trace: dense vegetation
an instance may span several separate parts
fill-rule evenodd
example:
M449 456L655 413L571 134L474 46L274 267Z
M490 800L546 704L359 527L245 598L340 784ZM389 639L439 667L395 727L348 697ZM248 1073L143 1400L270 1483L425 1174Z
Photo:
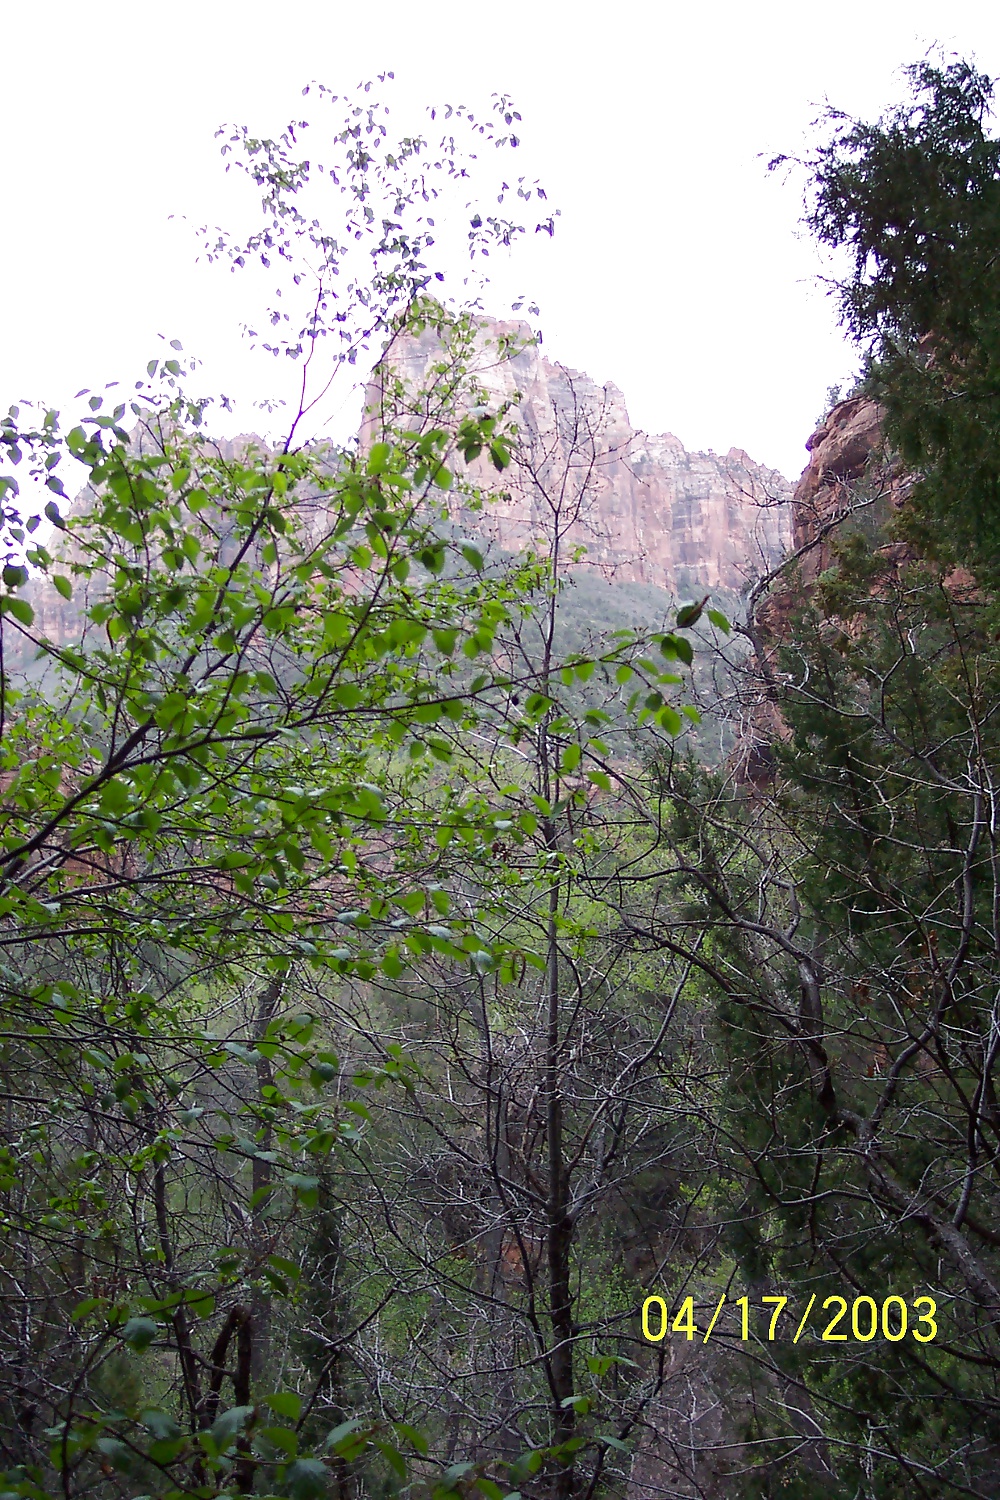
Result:
M516 147L516 113L501 99L495 124L458 112L436 156L421 139L392 140L379 105L350 103L323 166L301 156L304 121L273 142L235 132L225 143L262 192L262 225L242 243L220 236L211 254L277 274L270 346L302 367L301 399L278 446L214 443L179 359L152 366L134 398L63 433L54 412L6 417L0 651L0 1080L5 1112L0 1163L0 1449L6 1494L29 1497L278 1495L585 1496L991 1496L1000 1457L1000 1227L997 1216L1000 905L996 475L1000 473L1000 145L988 131L989 81L958 63L912 69L913 102L873 126L836 118L808 166L810 223L823 243L852 251L844 313L867 354L863 388L882 403L887 452L845 496L818 581L804 584L793 559L760 588L741 654L714 604L648 624L636 599L604 630L585 621L566 537L586 514L601 435L577 419L550 449L476 380L477 318L445 300L432 220L484 165L461 153ZM788 1296L795 1316L812 1298L935 1299L926 1337L768 1338L760 1298ZM475 482L483 462L533 483L542 545L516 558L493 553L455 522L490 503ZM771 768L749 783L704 754L695 707L725 652L747 713L722 734L767 737ZM333 373L381 348L378 391L360 444L336 450L310 427ZM472 259L525 227L505 217L464 205ZM415 389L399 351L431 327L441 356ZM640 1309L650 1291L681 1312L665 1340L643 1338ZM49 541L16 474L48 484ZM67 506L62 475L83 464L84 494ZM704 1333L724 1294L731 1301L711 1344ZM545 196L519 179L521 205Z

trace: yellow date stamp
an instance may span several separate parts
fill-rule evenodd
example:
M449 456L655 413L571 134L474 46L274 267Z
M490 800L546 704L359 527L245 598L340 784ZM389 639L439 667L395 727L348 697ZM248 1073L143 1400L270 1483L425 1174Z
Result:
M642 1305L641 1321L643 1337L651 1343L661 1342L670 1331L691 1340L700 1337L705 1344L713 1334L734 1337L733 1316L725 1317L727 1307L739 1313L739 1341L763 1340L773 1342L794 1327L792 1342L797 1344L807 1329L823 1343L855 1342L866 1343L879 1339L896 1344L909 1337L920 1343L932 1342L938 1334L936 1300L926 1293L909 1301L894 1293L879 1301L868 1295L855 1296L851 1302L838 1294L827 1296L817 1308L819 1294L813 1293L800 1317L798 1305L793 1309L786 1295L766 1295L753 1304L747 1295L731 1300L726 1292L719 1299L704 1330L698 1325L693 1295L683 1299L673 1316L663 1296L649 1295Z

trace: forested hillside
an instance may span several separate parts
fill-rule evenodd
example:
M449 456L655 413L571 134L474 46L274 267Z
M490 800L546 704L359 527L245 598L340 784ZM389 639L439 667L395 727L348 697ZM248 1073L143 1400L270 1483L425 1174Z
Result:
M301 397L281 442L219 442L184 359L154 360L131 398L94 394L87 419L64 432L58 413L14 407L0 425L3 565L0 599L0 1217L0 1494L33 1500L257 1496L514 1500L995 1496L1000 1468L1000 1229L998 736L1000 472L1000 157L987 78L958 62L910 69L911 100L872 125L829 113L804 172L807 225L844 268L840 305L865 362L858 388L824 415L790 508L780 478L731 453L732 481L696 519L697 488L717 461L632 432L616 398L540 357L528 325L492 323L440 285L433 219L450 186L482 195L464 208L471 259L552 222L537 183L507 182L518 117L503 98L490 121L454 111L440 145L394 136L367 90L306 160L300 121L274 140L236 131L223 144L260 192L260 223L245 239L218 233L209 255L274 275L271 347L302 369ZM319 421L328 389L369 352L376 364L359 441L334 446ZM671 541L657 535L658 497L670 493Z

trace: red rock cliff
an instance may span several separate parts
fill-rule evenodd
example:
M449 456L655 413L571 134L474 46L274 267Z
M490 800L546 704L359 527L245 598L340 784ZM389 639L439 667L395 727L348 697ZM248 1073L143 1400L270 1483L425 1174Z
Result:
M484 487L509 494L467 522L508 550L518 550L546 533L554 494L575 511L566 545L586 547L586 563L619 580L655 584L679 596L721 590L740 592L751 578L773 567L791 543L790 484L777 472L754 462L743 450L733 448L726 454L689 452L673 434L650 436L632 427L621 391L543 357L526 324L483 321L473 369L494 404L521 397L515 415L520 437L518 459L501 477L480 460L475 476ZM424 382L441 349L434 332L395 347L392 366L416 389ZM523 346L512 356L503 352L504 338ZM377 406L378 392L373 386L369 405Z

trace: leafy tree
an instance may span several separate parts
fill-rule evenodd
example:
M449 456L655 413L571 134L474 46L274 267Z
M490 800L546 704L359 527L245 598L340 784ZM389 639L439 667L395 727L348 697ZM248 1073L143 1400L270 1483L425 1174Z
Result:
M553 651L551 600L559 581L544 558L492 564L452 525L451 492L480 504L471 466L481 454L504 471L518 439L510 413L489 408L469 366L476 320L431 297L435 174L466 192L454 121L437 158L418 137L393 142L377 105L351 102L324 169L297 154L302 121L275 141L229 136L263 195L264 227L240 245L221 237L211 251L287 274L276 288L271 349L300 362L301 394L279 445L215 443L204 431L205 402L188 398L180 359L152 365L131 409L91 396L89 416L64 437L52 412L33 427L14 409L0 432L13 468L3 479L4 592L0 596L0 937L4 950L1 1076L6 1115L0 1174L5 1232L0 1281L19 1316L5 1323L0 1447L14 1494L282 1492L297 1498L385 1483L369 1466L380 1454L396 1484L415 1472L498 1500L490 1449L457 1470L400 1411L374 1402L339 1359L380 1312L344 1281L344 1200L372 1238L374 1217L347 1194L392 1143L368 1097L416 1099L420 1072L402 1042L361 1024L372 995L444 973L468 995L537 967L556 1020L546 1032L548 1307L534 1323L551 1392L523 1476L568 1494L583 1398L574 1383L569 1170L559 1153L564 1062L586 986L564 993L583 917L564 910L574 849L571 811L588 805L576 771L610 789L597 720L561 715L553 683L603 670L635 675L670 734L680 722L662 695L691 646L672 631L625 636L563 662ZM303 440L335 373L381 343L388 353L431 325L442 347L430 380L405 410L377 413L358 448ZM57 497L70 459L83 466L87 488L75 506L46 504L57 542L38 541L38 515L22 516L14 468L26 461ZM516 237L518 224L470 206L472 256ZM345 230L334 236L304 206L322 181L345 199ZM512 148L515 112L501 99L501 127L457 114L476 141ZM531 776L497 785L498 765L528 742L538 747ZM541 659L510 644L537 614L547 645ZM527 919L511 927L502 900L523 876ZM53 593L73 608L80 630L51 629ZM513 869L491 879L501 838ZM622 1440L586 1435L600 1458Z
M34 539L40 517L20 513L15 473L4 476L1 860L4 973L4 1288L22 1311L5 1328L3 1445L12 1483L30 1493L91 1489L114 1470L146 1488L253 1486L311 1493L325 1472L298 1444L311 1404L281 1389L264 1400L281 1375L275 1305L295 1306L298 1268L284 1251L300 1215L318 1204L325 1159L357 1141L369 1114L356 1093L405 1075L405 1059L387 1051L363 1079L342 1083L338 1061L300 1000L302 972L316 966L366 981L438 946L467 963L462 914L447 945L428 928L424 887L441 855L435 832L475 844L493 830L481 795L455 787L420 796L452 751L438 724L469 728L502 690L488 655L499 623L534 575L530 566L487 577L479 551L443 526L444 492L478 435L504 464L503 428L454 404L477 396L449 386L450 429L432 421L385 434L363 453L294 444L316 394L308 379L279 448L216 444L201 429L205 403L184 396L181 361L169 358L137 392L129 434L124 403L105 413L101 396L64 439L54 412L33 428L13 409L1 434L13 466L26 461L58 496L68 459L83 465L88 491L70 513L49 500L44 513L66 539L54 550ZM430 318L460 339L469 323L423 295L431 276L400 222L423 196L401 168L426 148L414 137L403 154L370 149L385 132L353 104L339 136L341 183L366 226L374 223L369 198L397 172L393 222L373 229L374 278L352 287L353 342L391 337ZM247 150L266 156L265 203L281 217L309 171L275 163L282 147L254 141ZM294 353L314 379L329 305L320 295ZM73 604L81 633L66 640L35 626L53 617L50 591ZM369 1437L354 1419L332 1441L341 1459L363 1452ZM515 232L495 217L472 248ZM288 238L276 247L262 239L303 283ZM452 653L487 669L456 677ZM319 281L337 269L329 239Z

